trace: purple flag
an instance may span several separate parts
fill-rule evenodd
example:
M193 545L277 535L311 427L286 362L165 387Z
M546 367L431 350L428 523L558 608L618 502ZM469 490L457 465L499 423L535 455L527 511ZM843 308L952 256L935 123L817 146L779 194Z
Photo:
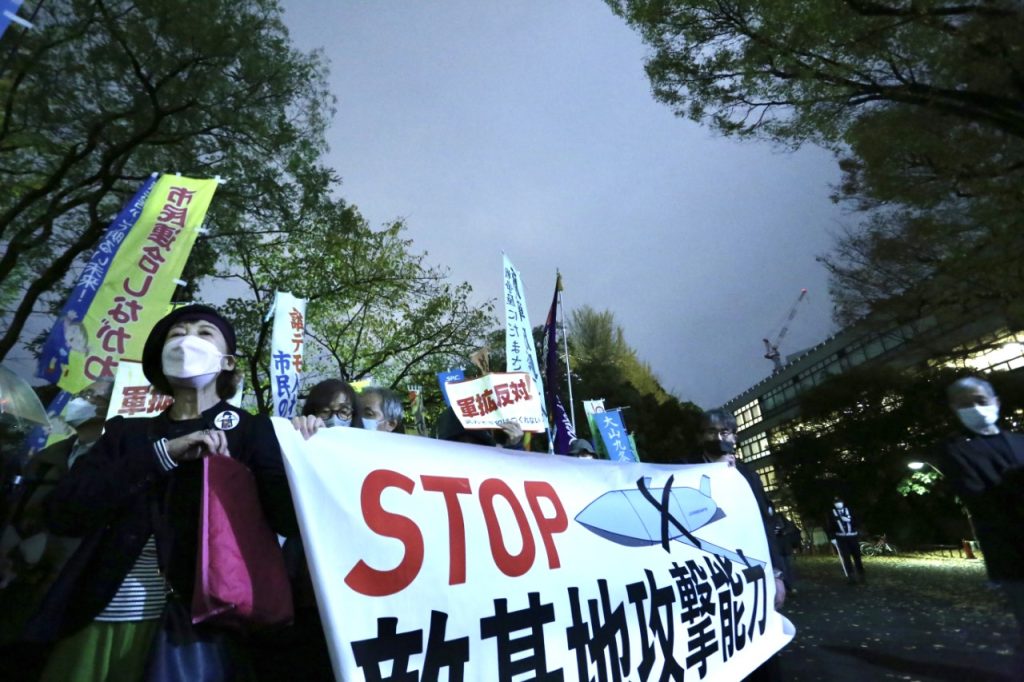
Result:
M568 454L571 441L577 439L560 398L559 393L557 346L557 326L556 322L558 295L562 288L560 275L557 275L555 291L545 326L545 342L547 346L545 357L545 387L547 410L553 421L554 437L554 453L559 454Z

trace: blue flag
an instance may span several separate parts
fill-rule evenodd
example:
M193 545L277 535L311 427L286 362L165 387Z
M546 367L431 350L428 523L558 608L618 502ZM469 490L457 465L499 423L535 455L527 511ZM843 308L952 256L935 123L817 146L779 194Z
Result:
M614 410L594 414L593 417L611 461L637 462L638 458L633 450L629 436L626 431L623 424L620 410Z
M450 402L448 397L446 384L461 381L466 377L463 369L455 369L437 373L437 375L441 392L446 405L450 406Z
M22 3L22 0L0 0L0 38L13 21L25 26L32 26L26 21L18 17L17 13Z

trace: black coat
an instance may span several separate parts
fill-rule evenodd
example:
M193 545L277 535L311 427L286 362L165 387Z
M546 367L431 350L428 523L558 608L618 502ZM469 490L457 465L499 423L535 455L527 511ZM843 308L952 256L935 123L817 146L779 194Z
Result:
M759 476L754 470L742 462L737 461L734 466L744 478L750 487L757 504L761 517L763 530L766 538L772 566L774 570L782 570L783 560L775 539L774 535L772 518L768 511L770 504ZM684 459L680 464L706 464L702 454L696 454Z
M1006 432L993 436L965 435L949 440L940 454L938 466L971 514L973 526L984 553L989 577L994 580L1024 580L1024 435Z
M271 422L266 417L255 417L222 401L194 420L174 422L166 412L154 418L114 418L107 422L104 434L90 451L82 456L46 500L47 523L54 533L84 538L82 544L63 570L27 631L28 639L47 641L70 634L91 622L105 608L132 567L151 534L156 537L160 568L170 585L188 605L191 601L195 575L202 480L202 461L183 462L169 472L161 467L153 444L163 437L170 439L205 428L215 427L214 419L227 410L237 417L237 425L225 431L231 456L246 464L255 474L264 513L275 532L284 535L297 535L297 525L279 447Z

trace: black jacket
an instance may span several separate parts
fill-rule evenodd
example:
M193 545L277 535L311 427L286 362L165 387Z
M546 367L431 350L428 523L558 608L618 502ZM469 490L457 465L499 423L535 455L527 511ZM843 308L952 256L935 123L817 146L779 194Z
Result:
M284 535L297 535L297 525L280 451L271 422L266 417L255 417L222 401L194 420L173 422L166 412L154 418L115 418L107 422L103 436L89 452L82 456L46 500L47 523L54 533L84 538L82 544L63 570L27 631L28 639L47 641L72 633L89 623L105 608L132 567L149 537L155 534L161 571L186 604L191 603L195 575L202 478L202 461L183 462L169 472L160 465L153 444L161 438L171 439L201 429L214 427L215 419L227 411L238 417L236 426L225 431L231 456L245 463L255 474L264 513L275 532Z
M975 532L983 550L989 577L994 580L1024 580L1024 435L1004 431L992 436L964 435L952 439L946 443L938 458L938 466L971 514Z
M771 563L774 570L782 570L783 561L772 530L772 521L768 511L770 505L759 476L754 470L742 462L737 461L734 466L744 478L750 487L757 504L761 517L763 530L766 538ZM695 454L683 460L679 464L706 464L702 454Z

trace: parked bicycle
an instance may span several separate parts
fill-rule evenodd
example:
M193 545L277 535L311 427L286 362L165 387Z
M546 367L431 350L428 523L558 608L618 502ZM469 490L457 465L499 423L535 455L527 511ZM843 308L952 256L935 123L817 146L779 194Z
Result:
M860 543L860 548L862 555L869 556L894 556L898 554L897 548L887 542L887 537L884 533L871 541L865 541Z

